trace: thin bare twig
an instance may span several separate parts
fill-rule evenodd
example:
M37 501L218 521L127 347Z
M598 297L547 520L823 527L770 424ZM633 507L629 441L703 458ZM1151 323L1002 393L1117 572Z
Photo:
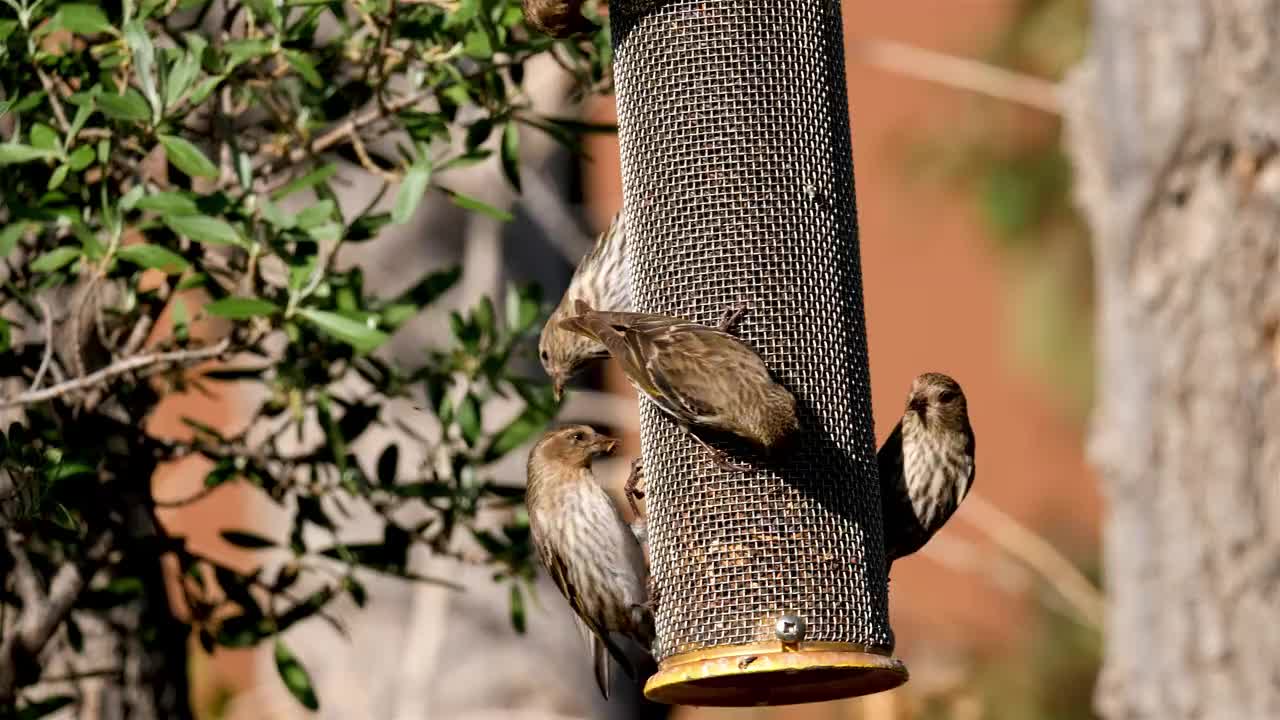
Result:
M226 351L230 345L230 339L224 339L216 344L202 348L149 354L131 357L114 363L91 374L52 386L44 390L25 392L12 399L0 401L0 409L21 406L45 401L72 392L96 386L116 376L150 366L161 364L192 363L216 357Z
M15 669L23 658L36 658L65 619L98 567L106 558L112 546L112 535L109 531L103 533L94 541L85 555L75 562L65 564L51 580L47 593L43 592L22 546L23 538L15 532L8 533L6 539L9 550L14 559L24 606L15 630L0 640L0 705L8 705L14 700L17 678Z
M56 120L60 128L64 134L70 131L70 125L68 121L60 99L60 94L49 76L40 68L36 66L36 72L39 80L48 98Z
M284 159L284 163L278 160L267 165L259 174L263 176L269 176L285 165L297 164L309 157L325 151L338 144L365 127L394 113L412 106L433 95L436 89L428 88L402 97L387 103L385 108L376 107L355 116L331 129L305 146L291 151Z
M1067 558L1049 542L980 496L970 492L964 503L966 510L958 515L986 534L994 543L1011 556L1021 561L1047 581L1076 611L1082 619L1095 628L1102 628L1105 606L1104 594Z
M1059 86L1054 82L1012 71L975 60L963 58L889 41L860 38L846 40L852 55L871 65L915 78L986 95L993 98L1022 105L1056 115L1062 114L1062 100Z
M39 307L43 317L45 346L42 359L31 385L31 391L38 390L41 383L52 362L54 344L53 331L53 312L43 298L37 298L36 303Z
M22 538L14 531L9 531L6 538L9 551L14 561L14 574L15 590L24 607L24 611L38 609L44 601L43 594L41 590L38 576L28 557L24 548Z

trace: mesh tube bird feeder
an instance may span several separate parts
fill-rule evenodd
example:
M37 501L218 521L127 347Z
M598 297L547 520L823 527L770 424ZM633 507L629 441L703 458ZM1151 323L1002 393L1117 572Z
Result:
M638 311L678 315L714 326L726 309L745 301L749 309L733 332L751 344L801 405L802 435L782 462L764 463L729 447L759 469L746 472L721 470L652 403L641 400L641 433L652 565L659 592L655 654L660 669L645 686L648 698L667 703L732 706L810 702L875 693L898 686L908 677L904 665L893 657L872 420L839 0L612 0L615 83L633 290Z

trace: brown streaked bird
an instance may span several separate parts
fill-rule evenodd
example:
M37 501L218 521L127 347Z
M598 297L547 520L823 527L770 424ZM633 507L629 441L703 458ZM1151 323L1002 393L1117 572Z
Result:
M750 466L732 463L723 451L716 449L692 431L695 426L738 435L769 455L780 450L799 428L796 398L773 378L761 358L749 345L727 332L745 311L745 304L728 312L716 328L679 318L654 314L596 311L580 300L574 306L578 314L561 322L561 327L603 343L633 385L676 421L681 429L709 452L718 468L733 470L750 470Z
M531 27L541 33L554 38L563 39L579 34L595 32L600 27L587 19L582 13L583 0L522 0L522 7L526 23Z
M880 478L887 570L894 561L918 551L947 522L971 489L975 478L975 438L968 416L966 398L959 384L949 376L938 373L925 373L915 378L909 394L905 413L876 455Z
M560 322L574 314L574 303L580 300L595 308L607 311L630 311L632 302L626 252L626 224L624 211L618 211L606 230L599 235L592 249L580 262L562 298L544 326L539 341L539 357L545 371L552 380L555 397L560 399L565 384L591 361L608 357L608 351L601 342L562 328Z
M609 695L611 655L634 680L637 672L610 633L629 637L649 652L654 638L654 622L648 595L648 569L635 531L624 519L604 489L596 481L590 464L595 457L613 453L618 441L581 424L548 431L531 450L527 468L528 481L526 497L532 537L542 563L573 610L591 645L592 664L597 684L606 699Z

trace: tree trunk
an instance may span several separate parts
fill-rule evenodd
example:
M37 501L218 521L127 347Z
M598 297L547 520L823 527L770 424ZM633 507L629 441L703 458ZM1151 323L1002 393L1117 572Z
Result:
M1109 595L1107 646L1096 706L1107 720L1147 719L1273 720L1280 717L1280 325L1280 32L1280 0L1094 0L1092 51L1067 84L1069 148L1076 166L1079 199L1093 232L1097 282L1100 383L1089 451L1102 476L1107 502L1104 549Z

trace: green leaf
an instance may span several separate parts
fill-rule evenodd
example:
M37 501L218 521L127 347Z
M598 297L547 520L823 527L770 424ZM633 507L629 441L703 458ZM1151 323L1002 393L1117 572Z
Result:
M187 237L193 241L216 245L243 245L244 243L239 234L231 225L220 219L204 215L191 215L175 216L171 215L164 218L165 224L176 233Z
M143 21L135 19L124 25L124 35L133 56L133 67L144 96L151 109L151 122L156 125L161 119L163 107L157 88L155 73L155 50Z
M12 335L10 324L6 319L0 316L0 354L8 352L11 347ZM5 450L1 435L0 438L0 456Z
M56 154L61 148L61 142L56 131L50 127L42 123L33 124L29 133L29 139L32 146L37 149L49 151Z
M156 193L142 198L135 203L134 207L139 210L153 211L166 216L175 216L198 215L198 209L194 200L185 193L174 191Z
M479 212L503 222L510 222L513 217L508 211L497 208L475 198L457 192L447 188L441 187L440 189L456 204L462 208Z
M51 159L57 154L53 151L35 148L31 146L15 143L0 143L0 166L25 163L35 160Z
M128 122L147 122L151 117L150 109L147 101L140 92L130 86L123 96L112 92L103 92L97 99L98 104L104 113L113 119Z
M468 55L474 58L484 60L493 57L493 47L489 36L483 28L478 28L468 33L464 42L464 52Z
M188 103L192 106L200 105L220 84L226 78L225 74L220 74L205 78L198 83L192 91L188 98Z
M325 199L308 206L296 214L294 221L298 228L306 230L319 226L332 218L335 207L333 200Z
M34 223L18 221L12 222L0 230L0 259L7 257L14 249L27 231L39 227Z
M189 339L189 315L187 310L185 301L181 298L176 298L173 303L171 316L172 320L174 337L180 343L186 343Z
M199 56L194 52L186 52L172 66L166 79L165 96L165 103L168 108L176 104L192 85L200 70Z
M319 707L319 702L312 685L310 677L304 667L282 641L277 639L275 646L275 661L277 670L286 687L299 703L309 710L316 711Z
M170 162L187 175L193 177L200 177L215 178L218 174L218 169L197 146L183 138L170 135L160 135L159 139Z
M318 88L323 86L324 82L310 57L304 53L292 50L285 50L284 54L291 67L311 86Z
M399 224L404 223L411 219L423 197L429 184L432 172L430 165L419 161L409 168L398 190L392 215L392 222Z
M55 271L77 259L82 253L82 248L63 246L52 250L35 259L30 266L31 271L46 273Z
M334 163L327 163L282 187L270 195L273 201L278 201L292 194L326 181L336 173L338 168Z
M250 532L235 530L223 530L220 534L223 539L227 542L238 547L249 549L259 549L275 547L276 543L273 541Z
M505 304L505 312L509 328L518 333L530 328L539 316L541 293L540 287L536 285L530 285L525 287L509 287L506 295Z
M92 147L88 145L82 145L69 155L68 163L72 170L78 172L83 170L89 166L93 161L95 157L95 153ZM134 186L139 188L142 186Z
M278 306L268 301L257 298L247 297L227 297L207 304L204 308L205 313L213 316L231 319L246 319L254 317L273 315L281 310Z
M523 635L526 631L526 615L523 595L517 582L512 582L510 590L510 617L513 629L519 634Z
M352 346L359 353L368 353L380 346L389 338L387 334L366 324L336 313L307 308L303 308L298 311L300 315L325 333Z
M185 258L164 247L144 243L128 245L119 249L117 256L121 259L141 267L160 270L168 274L176 274L187 268L189 264Z
M46 187L50 191L56 190L65 180L70 169L68 165L63 164L57 167L52 174Z
M508 180L517 191L521 191L521 183L519 169L519 137L518 124L513 121L507 123L503 133L501 149L501 162L503 171Z
M284 229L290 229L294 227L296 223L294 216L287 213L277 205L269 200L264 198L260 198L259 209L261 218L277 228Z
M474 446L480 436L482 428L481 413L478 401L473 394L468 393L464 398L458 409L457 416L457 421L463 437L469 446Z
M60 7L57 16L58 25L75 33L87 35L110 30L111 26L105 13L97 6L85 4L67 4Z
M222 621L218 631L218 644L230 648L242 648L255 646L259 640L272 634L273 628L271 622L259 613L248 612L230 617Z
M272 52L272 43L265 39L244 39L229 42L223 47L228 54L228 66L224 69L227 71L248 60L264 56Z

